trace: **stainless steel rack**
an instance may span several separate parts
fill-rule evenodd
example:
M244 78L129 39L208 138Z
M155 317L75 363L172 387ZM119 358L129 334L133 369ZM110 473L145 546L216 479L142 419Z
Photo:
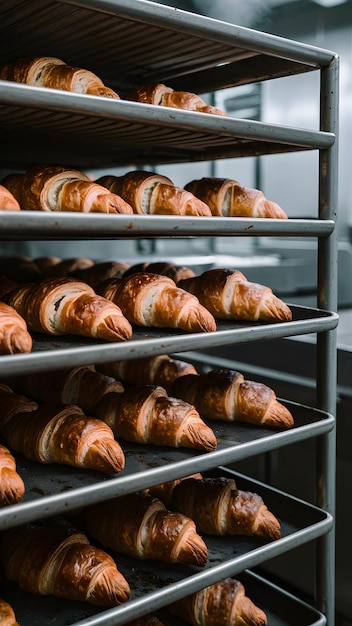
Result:
M126 493L197 471L204 472L302 439L317 438L317 501L311 505L239 475L238 480L265 495L280 515L284 530L282 540L261 546L241 540L235 556L228 542L211 542L211 560L202 572L158 566L158 580L152 580L156 567L120 559L133 588L132 598L126 605L107 611L53 599L29 597L8 581L1 581L1 588L18 611L22 626L47 624L54 615L57 622L79 626L118 625L158 608L162 612L170 600L252 567L305 542L317 541L317 593L312 607L251 572L242 573L249 592L268 613L271 626L334 624L334 520L336 360L336 265L337 261L336 228L338 101L339 61L335 53L142 0L10 0L0 7L1 63L23 56L54 55L71 64L94 71L123 97L119 102L0 81L0 128L6 149L0 156L1 168L18 171L36 162L58 162L81 168L186 162L266 154L310 150L319 151L319 203L314 220L273 220L210 218L178 218L159 216L115 216L0 212L0 236L2 240L129 239L141 237L250 236L316 237L318 241L317 310L291 305L294 315L293 322L276 324L220 324L216 333L194 334L135 330L132 341L112 345L73 338L36 336L31 354L0 357L1 377L48 369L169 352L181 352L317 332L317 409L292 404L296 425L289 432L280 432L217 424L218 450L206 454L125 444L127 466L120 475L108 478L63 467L39 467L23 458L17 458L27 487L23 503L0 510L0 529L72 510L79 505ZM138 104L123 99L133 87L153 80L198 93L307 72L320 72L320 128L306 130L226 117L218 117ZM172 618L167 615L164 622L173 626Z

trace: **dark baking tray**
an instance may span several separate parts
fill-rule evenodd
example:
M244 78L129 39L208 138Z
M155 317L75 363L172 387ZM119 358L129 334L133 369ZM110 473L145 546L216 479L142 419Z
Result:
M74 336L51 336L40 334L33 334L33 351L27 354L4 355L0 356L0 378L28 372L37 372L64 367L106 362L123 359L132 359L150 355L212 348L231 343L237 344L331 330L338 325L338 314L334 312L290 304L293 316L292 321L267 323L225 322L218 321L217 331L204 333L188 333L178 330L142 328L135 328L132 339L128 341L111 343Z
M328 532L332 526L332 517L317 507L232 471L219 467L213 474L234 477L239 488L257 492L261 495L268 506L277 516L281 523L282 535L280 539L269 542L258 538L248 537L204 537L208 546L209 556L207 565L203 568L179 565L170 565L154 561L140 561L120 555L113 554L119 568L129 582L132 590L130 600L121 606L103 611L98 607L46 597L40 598L19 591L16 584L1 580L2 596L12 603L21 626L46 626L54 620L56 624L75 624L79 626L109 626L128 623L133 618L161 609L173 601L229 576L235 577L242 572L286 551L307 542ZM321 623L319 615L308 611L300 605L299 610L306 612L306 617L297 622L291 621L294 617L290 610L282 611L282 605L269 601L270 593L264 592L258 600L265 610L268 602L268 610L274 613L277 624L304 624ZM258 597L253 594L253 600ZM251 594L250 587L247 594Z
M78 506L99 501L180 477L195 472L201 472L242 460L256 454L261 453L329 432L334 427L334 418L328 413L296 403L282 400L294 416L295 426L288 430L276 429L239 423L209 422L218 439L218 448L213 452L202 452L191 450L136 444L120 441L125 453L126 465L122 472L111 477L90 470L78 469L58 464L44 465L30 461L21 455L16 455L17 469L25 483L26 491L23 501L15 505L0 508L0 530L25 522L71 510Z

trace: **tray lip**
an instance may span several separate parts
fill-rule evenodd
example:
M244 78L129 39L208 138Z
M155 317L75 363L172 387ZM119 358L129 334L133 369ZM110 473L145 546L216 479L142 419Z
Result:
M104 620L103 624L125 624L134 617L165 606L162 595L166 594L174 600L184 597L187 593L190 584L193 592L229 576L234 576L247 568L252 567L270 558L282 553L286 548L290 549L328 532L333 524L333 518L329 513L296 497L286 494L280 490L265 485L259 481L251 479L237 472L224 468L225 471L231 475L240 477L250 481L255 486L263 486L266 490L270 490L324 514L325 520L316 523L311 526L292 534L289 538L281 538L254 550L241 557L232 559L203 571L187 576L180 581L167 585L160 590L149 593L147 597L143 596L143 601L139 598L118 607L104 611L96 616L76 622L74 626L97 626ZM301 543L294 542L298 535L302 539ZM307 528L311 529L308 534ZM142 607L142 611L137 609ZM283 544L284 548L280 549Z
M181 27L190 35L194 35L203 38L236 43L237 47L239 41L243 41L243 46L250 50L266 52L270 51L271 55L286 53L290 59L313 65L327 66L337 54L329 50L308 44L292 41L283 37L266 33L253 29L239 26L212 18L170 7L157 3L151 6L144 0L135 0L131 2L127 0L60 0L66 4L123 15L128 18L132 18L152 24L162 24L179 31Z
M296 128L252 120L245 120L229 116L219 116L129 101L121 99L117 100L41 87L34 87L0 79L0 103L24 107L79 114L85 117L89 115L102 119L118 120L146 124L158 124L164 127L170 127L178 133L177 129L206 132L211 135L236 136L241 138L282 142L290 144L294 146L315 149L331 147L335 141L335 134L327 131Z
M126 475L122 473L110 479L56 494L44 496L40 498L8 506L0 509L0 529L10 528L17 525L17 519L28 521L34 521L40 515L45 517L66 512L84 504L95 503L116 495L123 495L139 489L156 485L166 480L172 480L199 471L215 470L227 463L235 462L257 454L330 432L334 428L335 418L328 412L291 401L283 401L290 407L298 406L310 412L321 415L321 419L292 429L273 432L268 432L266 436L259 439L254 439L248 442L236 444L212 452L200 453L194 456L191 450L188 459L170 462L167 466L163 465ZM221 428L221 423L213 422L212 426ZM152 445L146 450L153 451Z
M101 238L106 239L140 237L146 236L152 238L166 236L178 237L209 236L219 235L228 237L237 235L248 236L259 234L274 236L314 236L328 237L334 230L335 224L334 220L290 218L286 219L264 218L217 217L191 216L102 214L94 213L88 214L71 212L17 211L0 210L0 236L4 239L10 238L23 239L30 237L37 239L48 239L59 240L65 238L94 240Z
M117 359L131 359L143 356L185 351L222 346L226 341L230 341L234 344L291 336L314 332L321 332L334 329L338 324L339 316L336 312L296 305L290 306L298 310L314 311L318 313L318 317L307 319L238 328L232 328L204 333L188 333L148 338L144 334L142 339L133 339L123 342L101 343L94 345L75 346L67 348L50 349L43 351L0 356L0 375L3 366L7 376L18 373L41 371L45 368L58 369L65 366L69 358L71 366L85 365L93 362L97 363L108 362ZM49 335L48 341L59 341L61 336Z

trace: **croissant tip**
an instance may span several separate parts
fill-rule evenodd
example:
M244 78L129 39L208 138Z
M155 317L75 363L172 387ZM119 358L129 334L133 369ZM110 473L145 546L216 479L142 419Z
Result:
M290 411L281 403L276 400L270 405L268 412L265 416L265 425L276 427L288 428L292 428L294 425L294 419Z
M125 457L121 447L116 440L112 439L101 438L96 441L90 447L84 460L85 465L91 469L99 471L108 474L119 473L125 468Z
M104 339L110 341L125 341L129 340L132 336L132 327L128 320L122 316L122 312L120 316L116 320L116 316L109 316L105 318L103 323L99 325L97 334L99 338Z
M204 567L207 561L208 557L208 550L206 545L202 538L195 531L189 534L187 541L184 541L181 552L177 561L187 564L192 564L200 567Z
M292 321L292 312L289 306L284 303L281 299L276 296L270 291L269 296L263 301L259 316L259 319L263 321L283 321Z
M261 515L260 520L260 524L258 529L260 534L265 537L274 540L281 538L281 528L280 523L273 513L266 508L264 508Z
M25 329L16 331L16 335L12 337L7 345L8 351L10 354L21 353L27 353L31 352L33 343L31 335Z

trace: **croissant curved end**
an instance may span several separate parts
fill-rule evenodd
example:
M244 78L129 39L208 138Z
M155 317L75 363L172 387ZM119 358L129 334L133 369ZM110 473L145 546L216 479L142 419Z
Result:
M28 331L24 329L18 329L14 334L10 329L10 333L5 333L2 347L0 347L0 354L3 353L13 354L18 353L27 353L31 352L33 343L32 338Z
M113 439L103 438L98 439L90 446L84 459L84 463L85 467L108 474L116 473L122 471L125 466L125 456L118 442Z
M98 338L103 339L109 341L125 341L129 340L132 336L132 327L128 320L122 315L117 317L112 315L107 317L98 325L96 335Z
M258 519L255 532L256 535L268 538L274 540L281 538L281 529L280 524L278 520L273 513L269 511L267 507L263 505L260 510L260 514L258 515Z
M266 296L262 301L259 314L259 320L266 321L292 321L292 312L288 305L285 304L282 300L276 297L270 290Z
M294 419L290 411L281 403L276 400L270 403L270 404L262 422L266 426L290 428L294 426Z
M236 604L236 613L238 621L236 620L238 624L245 626L266 626L268 622L266 614L258 607L251 601L249 597L244 595L240 598Z
M119 605L127 601L130 596L130 587L127 581L121 573L113 566L109 567L106 567L104 572L100 572L99 578L93 586L92 590L87 599L92 604L103 606L111 607Z
M25 488L24 483L20 475L15 471L5 467L0 472L0 507L9 505L14 504L20 501L23 497L25 492Z
M214 317L210 311L201 305L199 304L191 309L188 314L186 319L181 319L180 322L179 327L185 330L193 332L212 332L216 331L217 327L216 322Z
M189 528L182 538L182 547L180 547L180 551L177 558L177 562L187 564L196 565L200 567L204 567L208 558L208 549L204 541L197 532L195 528Z
M200 420L198 420L193 422L189 421L183 431L181 439L181 444L183 447L190 448L199 449L207 451L211 451L217 449L217 440L213 430Z

